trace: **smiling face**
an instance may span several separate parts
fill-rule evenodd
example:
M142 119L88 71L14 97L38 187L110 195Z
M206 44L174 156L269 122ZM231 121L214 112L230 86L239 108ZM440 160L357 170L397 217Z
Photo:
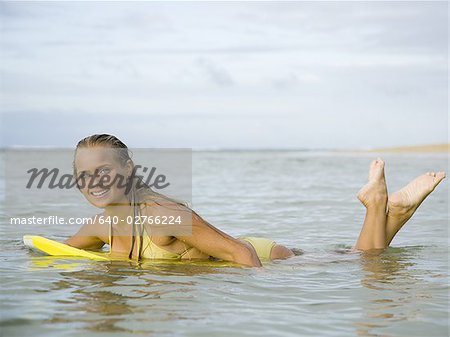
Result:
M117 153L114 149L102 147L89 147L87 148L81 148L77 149L74 162L76 175L80 191L89 202L95 207L104 208L109 205L113 205L124 204L128 202L125 192L126 188L125 186L126 178L130 176L132 169L131 161L122 165L118 159Z

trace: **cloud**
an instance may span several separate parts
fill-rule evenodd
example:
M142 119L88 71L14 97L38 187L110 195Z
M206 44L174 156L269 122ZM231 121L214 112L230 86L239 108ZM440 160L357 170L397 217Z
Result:
M435 119L435 130L430 126L416 138L446 141L448 132L440 125L447 125L447 3L437 2L217 2L212 3L180 2L78 2L46 3L1 2L0 9L1 30L0 47L2 51L0 66L2 111L7 130L25 130L20 138L12 133L4 140L10 144L33 144L49 132L35 130L35 124L45 129L43 123L26 124L41 115L55 114L53 120L59 121L58 113L70 116L92 116L92 126L73 122L80 131L108 126L117 131L122 126L146 135L146 127L138 122L129 122L117 116L129 115L151 126L172 124L165 141L218 147L230 145L230 134L240 133L239 144L272 144L281 148L286 139L270 128L276 125L296 143L309 147L322 141L322 146L339 144L357 146L365 134L373 132L365 121L375 114L382 120L390 120L392 116L409 116L401 120L407 129L417 130L429 118ZM380 141L395 144L401 140L387 127L380 131ZM362 136L341 137L337 131L350 125ZM198 135L205 132L205 120L213 130L205 141ZM319 134L328 134L329 138L313 139L312 128ZM35 116L18 120L10 117L14 113ZM245 131L252 125L261 125L255 132ZM333 128L324 125L323 120L334 122ZM70 136L68 131L57 135L63 139ZM190 136L182 130L189 122ZM158 131L159 139L164 142L164 132ZM412 132L405 141L414 142Z
M212 82L221 87L225 87L232 86L234 82L231 76L228 71L221 67L215 64L211 61L204 58L199 58L195 60L195 64L199 66L200 69L204 71L207 76Z

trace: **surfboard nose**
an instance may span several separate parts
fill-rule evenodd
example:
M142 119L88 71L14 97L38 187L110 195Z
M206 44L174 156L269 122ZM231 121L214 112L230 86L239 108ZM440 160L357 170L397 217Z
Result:
M30 235L24 235L23 237L23 241L24 245L28 247L29 248L34 248L34 246L32 240L32 236Z

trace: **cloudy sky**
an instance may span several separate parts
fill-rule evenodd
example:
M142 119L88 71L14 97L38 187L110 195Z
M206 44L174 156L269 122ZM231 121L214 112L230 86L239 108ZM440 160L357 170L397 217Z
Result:
M1 142L3 146L29 145L73 147L79 139L93 133L113 133L133 147L252 148L363 148L448 142L447 91L447 44L448 2L271 2L75 2L53 3L0 2L0 18Z

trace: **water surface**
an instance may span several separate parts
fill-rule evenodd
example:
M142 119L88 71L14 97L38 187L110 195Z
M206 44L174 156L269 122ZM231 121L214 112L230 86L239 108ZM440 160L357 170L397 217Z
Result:
M24 232L61 240L76 232L77 226L56 226L16 228L9 225L9 216L31 216L37 210L43 215L51 215L56 209L63 213L77 208L81 199L55 200L28 200L26 195L15 205L1 209L1 333L5 336L213 336L448 336L448 222L448 185L446 179L421 206L419 210L394 240L391 247L380 255L365 255L349 252L357 237L364 217L364 209L356 199L356 193L366 181L368 165L374 155L340 154L321 152L267 151L241 152L195 152L193 158L193 208L209 222L233 236L246 235L269 237L282 244L303 249L306 254L281 261L265 263L263 268L242 268L198 263L194 265L157 263L99 262L38 256L24 247L20 238ZM448 169L448 157L444 155L385 154L388 189L393 192L421 173Z

